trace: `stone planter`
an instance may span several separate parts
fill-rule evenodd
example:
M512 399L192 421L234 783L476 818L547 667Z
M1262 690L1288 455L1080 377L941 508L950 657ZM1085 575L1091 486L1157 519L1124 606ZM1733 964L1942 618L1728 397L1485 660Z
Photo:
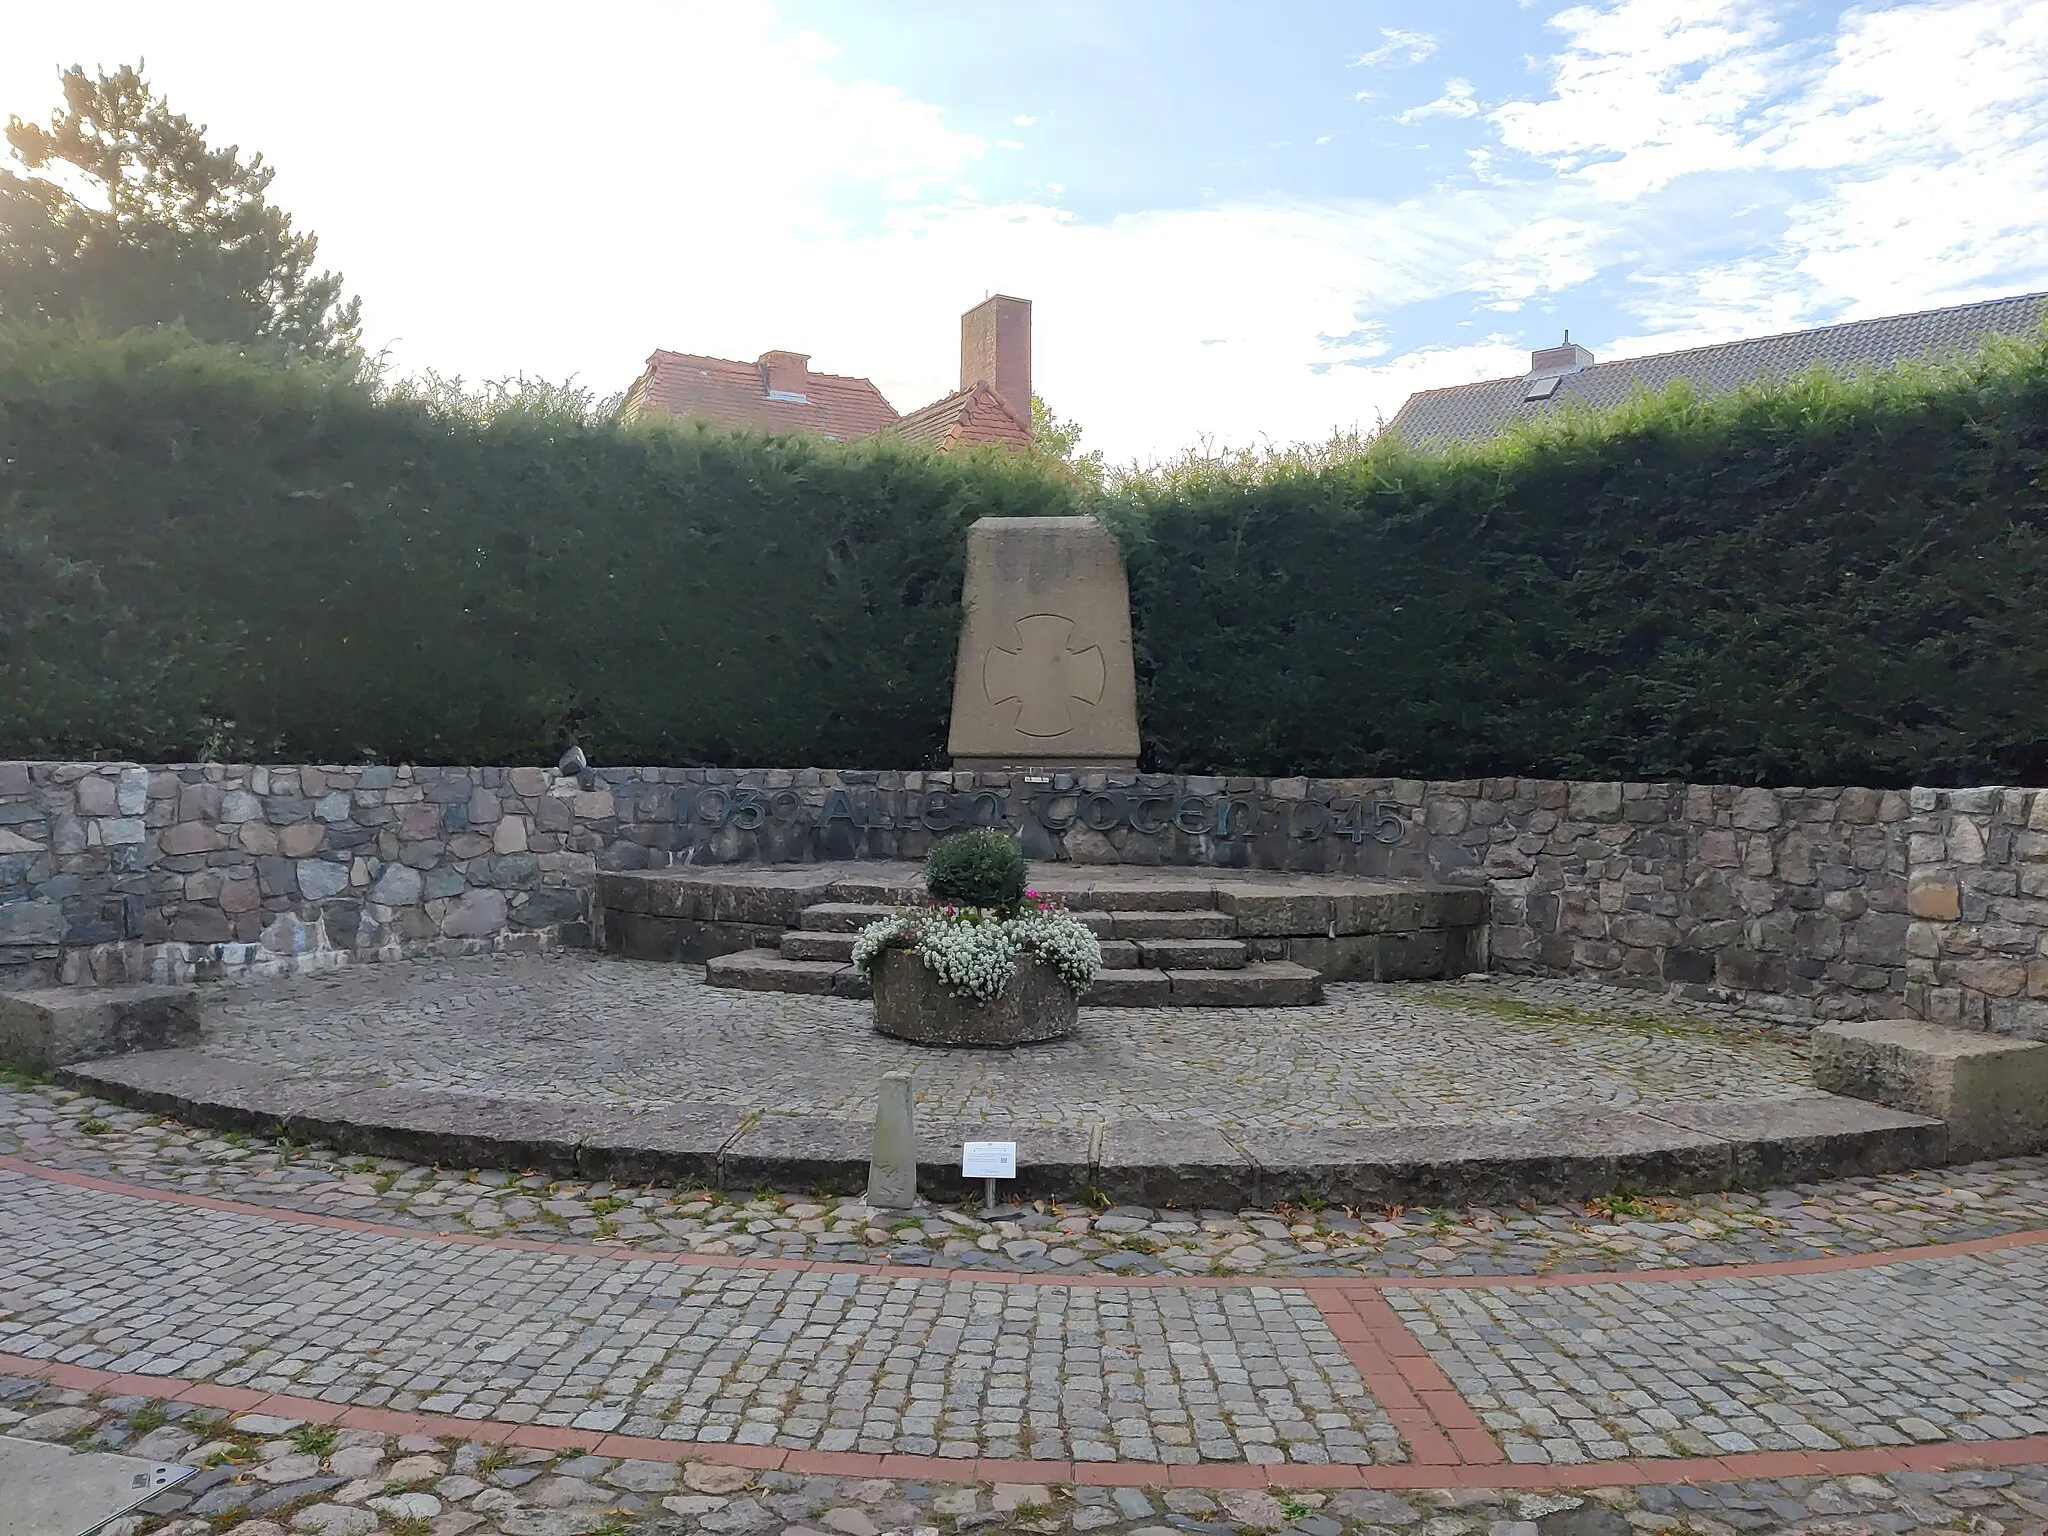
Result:
M1016 972L995 1000L984 1005L953 995L918 955L892 948L878 956L871 973L876 1029L886 1035L921 1045L951 1047L994 1047L1046 1042L1066 1037L1075 1027L1079 1002L1051 967L1028 953L1018 958Z

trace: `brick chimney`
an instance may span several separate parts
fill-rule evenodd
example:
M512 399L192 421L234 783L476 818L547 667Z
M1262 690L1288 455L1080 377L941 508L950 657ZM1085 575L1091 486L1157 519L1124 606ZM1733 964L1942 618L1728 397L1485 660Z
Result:
M1027 428L1031 420L1032 370L1031 348L1032 302L1008 296L993 296L964 314L961 321L961 389L970 389L978 383L988 383Z
M766 390L771 398L790 397L800 401L806 399L809 355L777 350L763 353L757 363Z
M1570 342L1568 329L1562 343L1558 346L1534 350L1531 354L1530 378L1557 376L1575 373L1593 364L1596 358L1589 350Z

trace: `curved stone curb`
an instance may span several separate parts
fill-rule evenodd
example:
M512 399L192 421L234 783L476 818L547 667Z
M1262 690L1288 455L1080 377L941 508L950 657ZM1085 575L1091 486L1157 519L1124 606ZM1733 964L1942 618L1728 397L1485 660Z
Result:
M1574 1200L1611 1192L1698 1193L1900 1171L1949 1161L1945 1123L1859 1100L1818 1093L1789 1099L1679 1103L1582 1114L1559 1111L1508 1124L1231 1132L1198 1123L1122 1120L1087 1129L988 1123L919 1126L920 1188L939 1199L971 1193L956 1174L964 1140L1014 1140L1020 1151L1014 1194L1026 1198L1097 1193L1116 1203L1235 1209L1294 1199L1347 1206L1455 1206ZM427 1092L383 1086L367 1074L309 1078L199 1051L167 1051L75 1065L59 1075L70 1086L192 1123L321 1142L345 1151L440 1165L516 1167L576 1178L632 1183L859 1190L865 1182L873 1135L868 1122L688 1105L649 1111Z
M1724 1279L1827 1274L2048 1245L2048 1227L1941 1243L1807 1258L1633 1270L1593 1269L1517 1274L1420 1276L1221 1274L1122 1274L1097 1271L1011 1271L979 1266L948 1270L875 1258L828 1259L635 1248L627 1244L449 1231L261 1204L144 1185L42 1164L21 1156L0 1154L0 1169L38 1179L140 1199L268 1220L414 1240L703 1268L862 1275L954 1281L971 1284L1129 1289L1285 1288L1348 1298L1351 1304L1387 1291L1541 1289L1696 1282Z

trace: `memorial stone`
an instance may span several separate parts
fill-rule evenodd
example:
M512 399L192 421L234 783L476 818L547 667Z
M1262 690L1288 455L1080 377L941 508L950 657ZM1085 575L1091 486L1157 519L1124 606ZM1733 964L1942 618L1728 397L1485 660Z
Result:
M954 767L965 769L1057 767L1135 768L1139 745L1128 585L1120 552L1107 529L1093 517L981 518L969 532L963 595L964 617L958 655L949 748Z

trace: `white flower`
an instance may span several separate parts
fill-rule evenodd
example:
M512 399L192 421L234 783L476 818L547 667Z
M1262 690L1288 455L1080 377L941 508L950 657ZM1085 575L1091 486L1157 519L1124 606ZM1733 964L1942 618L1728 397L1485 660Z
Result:
M978 908L902 909L860 931L851 956L858 972L869 976L881 952L896 947L917 955L955 995L981 1004L995 1000L1015 973L1018 957L1028 951L1044 961L1077 997L1085 995L1102 963L1101 949L1093 933L1060 907L1026 907L1009 918Z

